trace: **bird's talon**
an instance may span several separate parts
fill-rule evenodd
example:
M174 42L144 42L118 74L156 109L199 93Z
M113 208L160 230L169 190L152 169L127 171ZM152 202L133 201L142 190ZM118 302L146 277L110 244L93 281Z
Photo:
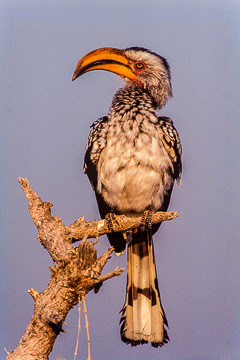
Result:
M148 210L144 211L140 224L139 228L141 232L146 230L146 228L151 229L152 227L152 221L153 211L151 210Z
M109 230L112 230L110 231L114 232L114 221L119 227L119 224L116 218L116 216L112 211L108 213L105 217L105 219L107 223Z

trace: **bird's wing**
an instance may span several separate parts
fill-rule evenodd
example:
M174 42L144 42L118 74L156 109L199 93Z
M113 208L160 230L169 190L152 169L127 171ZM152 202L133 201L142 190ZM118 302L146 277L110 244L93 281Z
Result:
M89 179L94 190L96 189L97 181L97 165L101 152L105 146L106 138L107 137L103 136L102 131L104 127L104 125L108 120L107 116L106 116L99 119L92 124L91 127L92 128L88 138L88 141L85 149L84 166L84 173L86 173Z
M174 177L179 185L181 182L182 160L182 148L179 136L177 131L175 127L174 126L173 121L168 117L158 116L158 119L160 127L163 133L163 136L162 141L165 149L173 165L174 173Z
M86 173L89 179L95 194L98 205L99 211L102 219L112 210L104 200L102 196L97 190L97 165L102 151L106 145L107 132L107 128L106 124L108 121L108 117L106 116L99 119L92 124L91 129L85 151L84 166L84 173ZM116 252L121 253L125 250L126 242L123 238L121 233L111 233L107 235L112 246L114 246Z

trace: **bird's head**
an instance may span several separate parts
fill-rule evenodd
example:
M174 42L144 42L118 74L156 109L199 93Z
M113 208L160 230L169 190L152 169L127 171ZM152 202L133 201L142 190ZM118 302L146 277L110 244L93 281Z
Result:
M157 108L163 107L166 103L169 97L172 96L171 82L170 69L167 61L162 57L146 49L138 47L132 47L124 50L113 48L102 48L92 51L79 60L74 72L72 80L74 80L86 72L94 70L106 70L117 74L124 78L129 84L129 82L143 88L153 99Z

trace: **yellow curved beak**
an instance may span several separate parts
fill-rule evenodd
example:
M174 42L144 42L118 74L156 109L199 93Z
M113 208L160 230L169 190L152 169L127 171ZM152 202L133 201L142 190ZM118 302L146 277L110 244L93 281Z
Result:
M96 70L104 70L112 72L129 79L133 81L137 81L137 76L132 70L132 62L128 59L126 57L123 50L121 50L114 48L101 48L96 50L92 51L87 54L81 59L79 61L76 67L73 75L72 80L76 79L83 74L89 71Z

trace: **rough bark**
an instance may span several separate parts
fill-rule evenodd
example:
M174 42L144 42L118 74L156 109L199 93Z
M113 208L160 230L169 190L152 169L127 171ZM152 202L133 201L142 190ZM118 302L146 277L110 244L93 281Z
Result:
M52 204L49 201L43 202L39 196L31 187L27 179L19 178L20 183L29 203L29 211L34 223L38 230L38 237L42 245L47 249L55 264L53 267L49 267L51 274L49 282L45 290L41 294L32 288L28 291L35 301L34 308L34 313L16 349L8 355L7 360L23 359L32 360L43 360L47 359L52 349L57 336L62 331L62 325L70 309L76 305L80 299L93 289L97 292L101 286L102 282L120 274L125 270L117 268L108 274L102 275L100 274L110 255L113 251L112 247L107 250L103 255L97 258L97 252L92 241L87 241L87 238L94 238L112 231L105 220L93 221L86 223L84 217L79 219L69 226L65 226L60 218L51 216L51 208ZM117 222L114 222L114 231L126 231L139 226L142 218L128 218L124 216L117 216ZM175 212L160 212L153 215L152 222L155 223L166 220L170 220L179 215ZM73 243L82 239L78 247L74 247Z

